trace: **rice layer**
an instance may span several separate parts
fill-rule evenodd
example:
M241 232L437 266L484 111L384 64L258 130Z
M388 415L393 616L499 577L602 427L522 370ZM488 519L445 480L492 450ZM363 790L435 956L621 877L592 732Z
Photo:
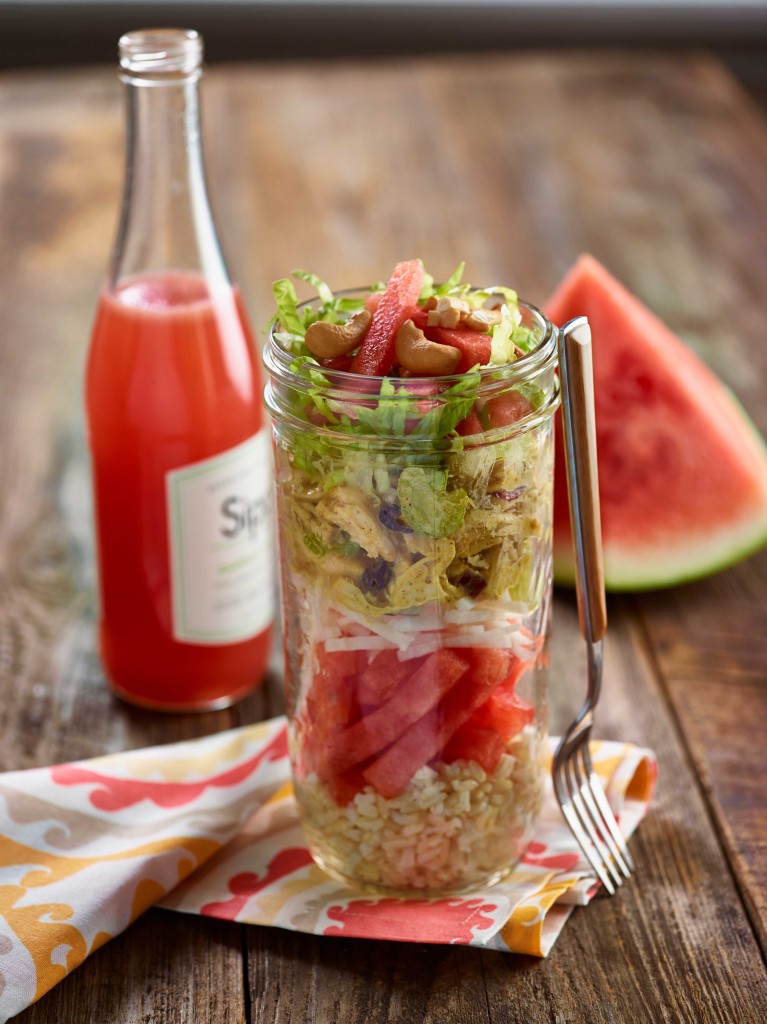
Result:
M398 890L458 890L482 882L513 864L520 857L542 803L544 775L543 749L532 727L526 727L511 743L490 777L475 761L464 760L419 769L402 795L386 800L368 785L345 808L336 805L327 787L313 774L295 786L303 814L303 824L310 844L327 866L349 879L365 885Z

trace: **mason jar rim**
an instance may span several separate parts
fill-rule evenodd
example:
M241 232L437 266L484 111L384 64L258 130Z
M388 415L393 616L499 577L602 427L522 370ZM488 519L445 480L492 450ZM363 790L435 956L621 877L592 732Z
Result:
M322 398L351 404L375 401L381 404L400 401L402 397L398 389L415 384L435 389L428 397L439 402L441 393L460 382L467 374L404 377L363 375L318 366L327 384L316 388ZM538 377L552 370L557 360L557 329L538 308L522 300L518 300L520 307L529 313L541 331L541 342L531 351L513 363L490 367L480 367L477 397L486 401L523 384L534 382ZM282 347L274 337L281 325L276 319L270 328L262 359L270 375L264 394L267 407L274 418L296 430L306 430L307 424L283 405L276 385L297 392L306 392L310 382L290 369L297 356ZM514 422L463 437L462 444L472 447L495 443L515 434L532 429L554 414L560 402L559 379L554 375L550 392L541 406ZM381 435L368 442L385 449L398 448L427 451L436 447L433 438L407 434L403 436ZM312 423L313 432L339 444L359 442L359 436ZM370 288L354 288L335 292L339 297L369 295ZM392 395L380 395L380 384L385 379L389 379L396 390ZM375 390L361 388L364 381L375 383ZM300 303L300 310L317 299ZM448 448L453 441L444 441Z
M522 383L535 377L557 359L557 332L555 327L537 307L519 298L518 306L529 312L540 328L542 335L541 341L533 350L514 362L497 366L479 368L480 377L479 392L500 383L507 387L515 383ZM329 385L321 390L330 397L335 397L335 383L347 399L372 397L370 391L349 387L353 382L390 380L393 384L405 386L416 381L420 384L447 388L454 385L467 375L461 373L448 375L400 377L389 375L373 376L320 367L320 371L326 379ZM283 384L301 388L306 387L306 380L293 372L290 367L296 356L280 346L275 337L280 325L279 320L275 320L270 327L263 358L270 373ZM370 288L352 288L334 292L339 297L352 297L370 294ZM310 299L298 304L299 311L312 303L317 299ZM380 401L386 401L388 397L375 394Z

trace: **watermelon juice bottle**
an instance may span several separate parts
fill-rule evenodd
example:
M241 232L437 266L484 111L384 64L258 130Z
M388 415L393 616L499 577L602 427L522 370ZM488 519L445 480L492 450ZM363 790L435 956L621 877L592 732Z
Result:
M116 693L133 703L165 710L194 710L226 706L260 683L269 656L273 598L270 532L270 442L263 421L256 350L239 293L231 283L221 255L207 199L200 142L197 85L201 74L202 42L198 34L180 29L129 33L120 40L120 59L128 103L128 143L125 191L117 240L95 320L87 369L86 402L93 475L101 605L100 645L105 674Z
M317 302L294 309L284 300L264 353L270 376L265 397L274 421L289 737L295 792L308 845L317 862L332 875L367 891L408 896L440 896L479 888L502 878L521 857L541 806L546 773L548 637L550 619L553 417L558 401L555 328L506 289L510 320L527 352L514 363L476 368L474 352L464 373L430 377L402 375L402 363L383 369L388 376L355 373L352 356L307 357L310 322L356 316L344 339L336 329L328 342L349 349L351 333L367 331L373 308L397 331L396 305L405 304L410 322L428 322L429 308L417 306L424 273L410 263L397 266L385 294L333 294L320 282ZM449 330L450 341L490 353L491 341ZM274 291L285 299L290 282L279 282ZM481 303L485 291L474 290L467 298ZM412 274L411 296L400 295ZM363 344L354 360L369 358Z

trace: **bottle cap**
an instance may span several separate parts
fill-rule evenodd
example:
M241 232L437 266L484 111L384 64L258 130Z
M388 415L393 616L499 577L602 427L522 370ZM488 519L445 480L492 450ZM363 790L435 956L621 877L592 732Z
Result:
M201 68L203 57L203 39L196 30L173 28L158 28L132 31L122 36L119 41L119 59L121 68L132 76L159 80L186 75Z

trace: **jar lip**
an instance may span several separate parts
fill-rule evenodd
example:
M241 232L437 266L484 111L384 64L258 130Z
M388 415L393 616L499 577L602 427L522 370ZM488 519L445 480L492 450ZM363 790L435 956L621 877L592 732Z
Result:
M521 383L536 377L557 360L557 329L534 304L518 299L519 308L527 311L537 323L542 333L541 341L533 350L514 362L498 366L479 367L480 380L477 391L484 393L500 383L505 389L516 383ZM440 391L455 385L465 378L465 374L407 377L363 375L340 370L332 370L321 367L320 371L327 380L327 388L321 389L330 396L338 389L348 400L357 396L368 399L374 396L380 401L386 401L386 397L378 394L381 381L388 378L395 387L417 384L426 387L434 387L437 397ZM280 326L279 320L275 320L270 327L269 334L263 355L264 362L271 375L287 386L306 389L306 380L292 371L290 366L297 357L282 347L275 338ZM370 293L370 288L353 288L336 291L336 295L342 297L360 297ZM363 381L377 382L376 392L361 388L355 389L352 385ZM317 300L310 299L298 305L299 311Z

